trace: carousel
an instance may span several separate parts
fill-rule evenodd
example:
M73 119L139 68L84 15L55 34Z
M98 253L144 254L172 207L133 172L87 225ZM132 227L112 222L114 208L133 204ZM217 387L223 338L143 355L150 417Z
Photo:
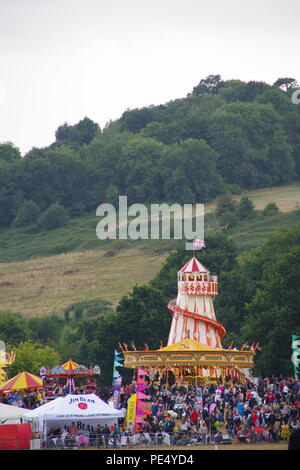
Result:
M43 384L45 399L47 400L55 398L61 391L65 391L67 393L72 394L76 392L78 387L76 386L75 379L82 378L86 378L85 393L92 392L96 389L96 379L92 379L93 376L100 375L100 368L97 364L93 368L89 368L83 365L78 364L70 359L70 360L63 364L52 368L53 369L46 369L45 367L41 367L40 374L43 380ZM61 378L65 383L61 384Z
M224 326L216 320L214 308L214 300L218 293L218 281L217 276L211 274L194 256L178 271L178 291L177 298L169 302L168 306L172 319L167 345L157 350L129 350L127 346L120 344L124 357L124 367L136 369L140 367L149 372L150 376L160 378L164 376L170 386L176 381L180 383L195 383L201 385L209 382L220 383L218 382L246 383L250 374L250 370L254 365L254 354L258 344L249 346L244 344L239 351L231 345L226 349L222 347L222 340L226 334Z

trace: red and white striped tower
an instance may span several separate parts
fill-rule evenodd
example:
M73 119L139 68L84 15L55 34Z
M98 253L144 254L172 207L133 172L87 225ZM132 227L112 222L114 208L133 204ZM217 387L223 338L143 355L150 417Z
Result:
M193 256L178 272L178 292L177 299L170 302L168 307L171 311L173 316L168 341L168 346L172 345L188 338L193 340L200 344L213 348L222 348L221 341L225 335L226 331L222 324L216 321L213 301L215 296L218 295L218 283L217 276L211 275L207 269Z

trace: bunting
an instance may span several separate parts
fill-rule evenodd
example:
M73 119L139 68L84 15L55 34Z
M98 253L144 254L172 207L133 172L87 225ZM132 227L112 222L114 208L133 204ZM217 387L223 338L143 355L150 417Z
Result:
M116 369L119 367L124 367L123 364L124 359L119 355L122 353L118 353L116 349L114 352L113 377L113 382L112 380L113 389L113 405L116 410L119 406L120 392L122 384L122 377L118 370Z
M136 409L135 426L135 430L139 429L141 424L146 423L144 418L150 414L149 405L142 400L146 400L150 398L150 395L143 393L149 386L147 381L143 377L149 377L148 372L140 368L137 371L137 375L136 398Z
M136 422L136 394L134 394L128 399L127 404L126 423L126 425L133 424Z
M120 376L116 378L114 382L113 397L113 406L116 410L117 409L119 408L120 398L120 392L122 384L122 377Z
M117 369L117 367L124 367L123 363L124 361L124 360L121 356L120 358L121 353L118 353L115 349L114 353L114 357L113 374L113 385L115 381L115 380L121 376L121 375Z

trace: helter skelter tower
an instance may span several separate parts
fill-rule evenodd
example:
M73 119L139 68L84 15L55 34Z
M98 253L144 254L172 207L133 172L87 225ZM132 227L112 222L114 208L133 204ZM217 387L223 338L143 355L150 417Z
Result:
M124 366L131 368L142 368L149 371L165 373L171 371L178 380L204 380L231 379L242 383L249 374L249 369L253 367L254 347L247 351L244 344L240 351L235 348L223 349L222 340L226 334L224 326L216 320L214 305L214 299L218 294L218 279L216 275L211 275L207 268L202 265L194 255L177 273L178 290L177 297L169 302L168 307L172 315L172 319L167 346L154 351L146 350L138 350L130 351L126 348L121 348L124 355Z
M215 296L218 295L218 283L217 276L211 275L207 269L194 256L178 271L178 293L176 301L171 301L168 306L173 314L173 317L168 340L168 347L188 338L192 339L201 345L205 345L209 347L218 348L222 348L221 341L226 333L222 324L216 321L213 301Z

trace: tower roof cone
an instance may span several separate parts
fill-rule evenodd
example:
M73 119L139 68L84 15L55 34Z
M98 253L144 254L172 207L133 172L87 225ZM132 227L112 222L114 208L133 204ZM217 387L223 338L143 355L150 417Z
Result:
M194 256L180 269L179 273L202 273L209 274L209 272Z

